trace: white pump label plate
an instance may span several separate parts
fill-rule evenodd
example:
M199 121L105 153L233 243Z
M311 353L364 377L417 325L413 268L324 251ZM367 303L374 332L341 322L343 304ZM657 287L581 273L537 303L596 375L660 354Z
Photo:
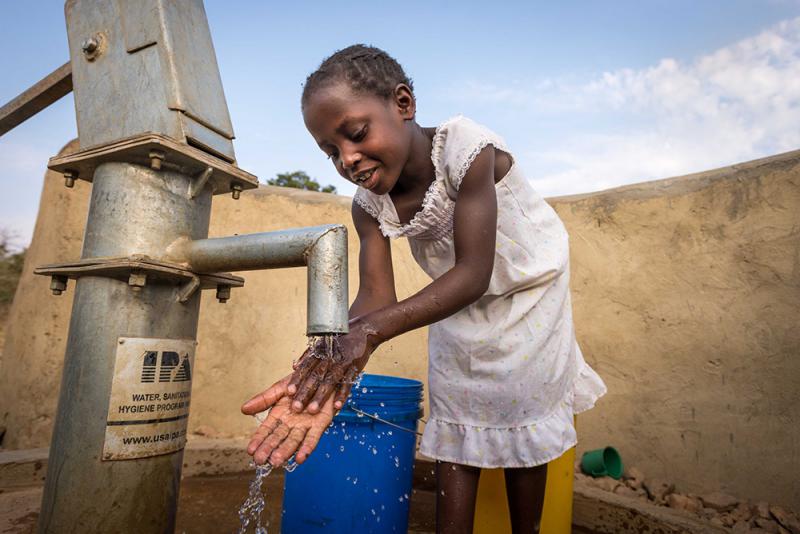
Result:
M185 445L194 366L195 340L120 337L117 344L115 367L111 389L103 453L103 460L118 460L148 457L181 450Z

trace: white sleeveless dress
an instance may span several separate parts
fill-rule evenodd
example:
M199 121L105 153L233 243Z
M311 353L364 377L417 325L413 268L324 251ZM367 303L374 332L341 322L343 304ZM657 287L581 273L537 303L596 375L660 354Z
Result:
M569 252L567 232L557 214L534 190L515 163L496 187L498 209L496 247L493 272L488 290L479 300L448 318L429 326L429 380L430 412L419 451L430 458L486 468L538 466L556 458L577 443L573 415L589 409L607 390L602 380L585 362L574 335L569 287ZM407 237L415 260L433 280L454 266L453 216L460 183L478 153L489 144L511 155L503 140L491 131L460 115L438 126L433 140L432 157L436 176L424 198L422 208L408 224L401 224L390 195L377 195L359 187L353 200L378 221L383 234L391 238Z

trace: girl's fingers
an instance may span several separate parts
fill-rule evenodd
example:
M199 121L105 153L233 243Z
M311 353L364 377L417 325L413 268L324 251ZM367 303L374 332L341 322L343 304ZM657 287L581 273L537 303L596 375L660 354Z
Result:
M320 362L318 358L311 356L307 356L299 361L296 365L295 369L290 378L287 388L288 393L292 395L296 394L297 390L307 377Z
M309 404L307 409L309 413L315 414L319 412L321 407L328 398L338 387L341 381L344 370L339 366L331 365L326 376L325 376Z
M271 434L280 423L280 420L270 415L256 430L247 446L247 452L252 456L267 436Z
M242 405L241 410L243 414L250 415L254 415L263 411L273 406L281 398L287 394L287 386L290 378L288 376L277 382L264 391L253 397Z
M319 427L312 426L307 432L300 448L296 454L295 460L298 464L302 464L314 450L318 443L324 431L327 427L327 425L323 425Z
M343 380L338 387L334 399L334 407L337 409L341 409L348 398L351 388L359 373L359 369L353 365L348 368Z
M253 456L255 463L259 465L265 463L272 453L275 448L289 435L289 428L284 424L280 424L279 420L279 425L268 435L258 447Z
M270 464L274 466L281 465L289 459L295 453L302 442L306 434L305 428L297 427L292 428L285 440L273 451L269 458Z
M296 412L301 412L308 402L316 392L323 380L327 372L330 362L327 360L318 360L311 372L299 388L293 397L292 410Z

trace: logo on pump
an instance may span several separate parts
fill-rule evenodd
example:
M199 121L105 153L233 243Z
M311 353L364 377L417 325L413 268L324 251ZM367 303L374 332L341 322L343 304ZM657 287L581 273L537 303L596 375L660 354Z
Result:
M156 382L156 376L159 383L170 382L182 382L191 381L191 365L188 353L180 354L174 351L153 351L147 350L142 356L142 360L141 383L152 383Z

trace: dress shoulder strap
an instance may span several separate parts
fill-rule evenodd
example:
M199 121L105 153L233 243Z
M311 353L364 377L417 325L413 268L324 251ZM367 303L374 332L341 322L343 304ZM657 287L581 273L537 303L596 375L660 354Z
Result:
M370 195L368 191L359 187L356 192L352 200L371 216L380 222L380 216L381 208L378 204L378 200L375 195Z
M455 199L461 183L472 163L477 156L486 146L491 145L510 154L502 137L487 128L463 116L459 115L443 123L438 127L434 136L431 156L436 172L436 179L443 181L448 195L451 199Z

